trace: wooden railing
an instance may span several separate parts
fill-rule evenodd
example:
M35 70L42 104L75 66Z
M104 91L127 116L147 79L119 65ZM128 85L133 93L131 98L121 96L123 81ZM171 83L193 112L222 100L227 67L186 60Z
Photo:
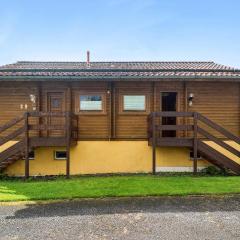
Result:
M148 136L149 142L152 146L153 172L155 174L156 156L156 146L184 146L193 148L194 156L193 167L195 174L197 171L197 162L198 148L204 144L204 141L210 141L218 145L224 149L238 157L240 157L240 151L228 144L225 140L230 140L235 143L240 145L240 138L236 136L218 124L209 119L201 114L196 112L152 112L148 117ZM163 118L176 118L175 124L164 124ZM163 131L175 131L174 137L163 136Z
M0 127L0 146L10 141L13 141L17 139L22 139L24 134L26 130L26 124L24 124L26 117L25 115L12 119L12 120Z
M50 112L28 112L30 113L26 113L28 117L28 127L29 135L31 136L48 137L53 137L51 138L57 137L68 138L71 140L76 140L78 136L78 119L76 115L70 112L56 112L58 113Z

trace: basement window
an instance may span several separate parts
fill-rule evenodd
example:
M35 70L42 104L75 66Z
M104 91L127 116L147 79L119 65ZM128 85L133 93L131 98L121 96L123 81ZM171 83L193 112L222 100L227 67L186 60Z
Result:
M34 160L35 158L35 153L36 152L32 151L30 152L29 153L29 160ZM25 160L25 157L23 157L22 160Z
M194 151L190 151L190 160L193 160L194 158ZM201 156L198 152L197 154L197 159L200 160L203 158Z
M101 111L103 110L102 97L101 95L81 95L80 98L80 111Z
M146 96L144 95L124 95L123 98L123 110L126 111L145 111L146 109Z
M57 160L66 160L67 158L67 152L65 151L55 151L54 154L54 159Z
M36 152L32 151L30 152L29 153L29 160L34 160L35 158L35 153Z

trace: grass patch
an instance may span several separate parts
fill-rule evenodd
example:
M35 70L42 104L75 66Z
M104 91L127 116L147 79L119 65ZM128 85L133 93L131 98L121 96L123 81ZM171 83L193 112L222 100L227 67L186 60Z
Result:
M13 201L36 200L69 199L82 198L122 197L133 196L172 196L176 195L181 196L191 195L218 194L235 194L240 193L240 177L233 176L229 177L218 176L212 177L175 176L157 176L147 175L137 176L121 176L99 177L77 177L67 180L62 178L58 178L54 180L34 180L30 181L14 180L9 181L5 180L0 181L0 201Z

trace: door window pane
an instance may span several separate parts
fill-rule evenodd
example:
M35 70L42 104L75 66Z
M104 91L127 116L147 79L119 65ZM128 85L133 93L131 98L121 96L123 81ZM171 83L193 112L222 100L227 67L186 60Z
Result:
M102 110L102 96L96 95L82 95L84 96L80 96L80 110L86 110L90 111L95 110Z
M177 93L175 92L162 92L161 96L162 108L161 110L164 112L172 111L175 112L177 108ZM176 117L162 117L162 125L176 125L177 121L176 122ZM162 137L176 137L176 131L174 130L163 130L162 133Z
M60 99L56 98L52 98L51 103L51 107L54 108L59 108L60 106Z
M125 95L123 98L123 109L127 111L144 111L146 108L146 103L145 105L146 98L145 100L145 95Z

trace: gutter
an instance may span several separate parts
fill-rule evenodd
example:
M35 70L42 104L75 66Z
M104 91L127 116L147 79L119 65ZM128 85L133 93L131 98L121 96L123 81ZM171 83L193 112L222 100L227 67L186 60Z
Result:
M178 79L182 81L193 81L191 80L200 81L210 81L208 80L215 81L240 81L240 76L228 76L230 77L224 76L200 76L194 75L196 76L148 76L144 77L140 76L99 76L91 77L71 76L0 76L0 81L52 81L50 80L59 81L66 81L64 80L73 81L93 81L98 80L111 81L130 80L134 81L145 80L151 80L153 81L164 80L168 81L174 79Z

